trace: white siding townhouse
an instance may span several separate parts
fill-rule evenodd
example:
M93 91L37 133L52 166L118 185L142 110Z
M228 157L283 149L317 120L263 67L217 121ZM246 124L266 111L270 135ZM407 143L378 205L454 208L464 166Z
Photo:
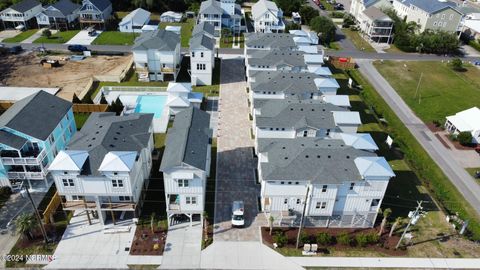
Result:
M151 13L141 8L138 8L131 12L122 19L118 25L118 28L120 32L141 33L142 31L143 26L148 25L150 18Z
M81 6L68 0L61 0L53 4L44 7L42 12L38 13L36 16L37 23L40 28L44 27L52 29L62 30L67 30L76 28L78 24L79 12Z
M161 29L157 29L157 30L145 32L135 40L135 44L132 48L137 73L146 72L150 81L160 81L175 80L180 68L181 57L180 44L180 36L174 32Z
M373 227L381 204L390 179L395 175L386 160L382 157L378 157L372 152L378 149L369 135L363 135L354 140L308 138L286 139L258 139L258 173L261 185L261 202L262 210L274 217L274 224L281 226L299 226L304 204L306 204L305 218L304 225L308 227L335 227L360 228Z
M427 29L436 30L441 30L449 32L454 32L459 31L460 25L463 15L459 10L457 4L448 0L441 1L437 0L393 0L393 7L401 19L405 17L407 22L416 22L420 27L419 31L422 32Z
M472 107L472 108L459 112L454 115L446 117L445 127L447 131L453 134L457 135L461 132L470 132L472 135L472 143L480 143L480 109L477 107Z
M195 33L191 38L189 42L190 58L190 69L191 81L192 85L212 85L213 70L215 66L215 46L216 40L211 37L212 32L207 31L203 32L199 30L195 30L195 28L210 28L210 30L213 30L213 26L209 23L203 23L196 25L193 32Z
M252 18L254 21L254 26L255 32L268 33L280 33L285 31L285 25L283 17L283 11L272 1L264 0L260 0L252 6Z
M0 12L0 18L3 23L4 30L5 29L20 27L24 26L23 27L27 29L37 27L36 18L35 16L43 10L41 3L35 0L23 0L5 9Z
M152 122L153 114L134 114L126 116L117 116L113 113L92 113L80 131L75 134L67 148L59 153L49 168L53 176L58 192L61 197L64 210L85 210L95 212L93 216L98 218L103 225L115 224L120 218L133 218L138 216L143 202L144 192L147 187L152 163L151 153L154 147Z
M197 23L208 22L212 24L215 28L215 36L219 37L221 32L221 28L226 28L230 29L232 33L239 33L245 31L245 25L242 25L243 14L241 13L241 9L240 5L235 3L235 0L206 0L201 3L200 9L198 15Z
M196 216L202 216L205 209L205 203L206 183L210 173L211 153L211 140L212 132L209 127L210 121L210 114L192 107L179 113L175 116L173 127L168 130L165 149L159 171L163 172L167 213L170 226L175 221L175 217L181 215L185 215L189 217L190 221Z

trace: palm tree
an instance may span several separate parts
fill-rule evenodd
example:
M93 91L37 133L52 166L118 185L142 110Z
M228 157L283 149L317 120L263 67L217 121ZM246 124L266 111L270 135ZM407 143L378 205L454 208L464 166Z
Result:
M271 214L269 218L269 234L272 235L273 227L274 218Z
M23 213L16 219L15 223L17 231L25 236L30 240L32 241L33 237L32 231L37 224L37 220L35 219L33 215L27 213Z
M208 239L208 228L209 224L208 219L209 217L207 212L205 210L203 214L204 220L204 229L205 241L209 240Z
M155 212L153 212L151 213L150 222L150 226L152 234L154 233L155 216Z
M380 237L383 233L384 229L387 222L388 217L391 215L392 211L390 208L386 208L388 209L383 210L383 218L381 223L380 230L378 234Z
M394 222L391 228L389 235L389 237L393 237L392 236L397 226L400 225L401 221L402 223L402 219L401 217L397 217Z

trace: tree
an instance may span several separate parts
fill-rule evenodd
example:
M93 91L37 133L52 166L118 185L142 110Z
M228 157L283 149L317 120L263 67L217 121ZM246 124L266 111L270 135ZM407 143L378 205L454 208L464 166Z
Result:
M345 13L345 15L343 17L343 22L342 27L345 28L349 28L350 26L355 24L355 19L354 19L353 15L349 14L350 13Z
M274 0L279 8L281 8L285 15L290 16L292 12L294 12L299 11L304 1L302 0Z
M86 104L92 104L94 103L89 94L86 94L81 101L81 103Z
M299 30L301 29L301 25L300 25L296 23L290 22L291 23L287 23L285 27L285 32L288 33L290 29L291 30Z
M108 102L105 97L103 93L101 95L100 104L108 104Z
M396 228L401 224L402 220L402 218L401 217L397 217L394 222L391 228L389 235L389 237L393 237L392 236Z
M465 146L466 145L470 145L472 142L473 137L472 136L471 132L460 132L457 136L457 138L460 144Z
M80 104L82 103L81 101L75 93L74 94L72 99L72 103L76 104Z
M382 212L383 217L380 228L378 235L380 236L382 235L387 222L388 217L391 215L392 211L390 208L385 208L387 209L383 210L383 214Z
M51 37L52 33L49 29L45 29L42 31L42 35L48 38L49 39Z
M278 231L273 237L273 239L278 246L281 247L283 247L286 243L287 245L288 240L287 236L282 232Z
M456 71L463 71L464 69L463 63L461 59L460 58L456 58L452 60L450 64L451 68Z
M117 97L116 101L115 99L115 104L114 108L115 108L116 115L120 115L124 108L124 106L119 97Z
M269 235L272 235L273 228L274 218L271 214L269 217Z
M332 20L329 18L322 16L318 16L310 20L310 28L314 31L318 33L319 37L319 42L326 45L333 41L334 41L335 37L336 28Z
M33 215L27 213L23 213L15 220L15 224L18 232L21 233L25 236L30 240L32 240L33 236L32 231L37 224L37 221Z
M308 25L313 18L317 16L319 16L319 11L316 9L308 5L304 5L300 8L299 13L302 18L302 23L306 25Z

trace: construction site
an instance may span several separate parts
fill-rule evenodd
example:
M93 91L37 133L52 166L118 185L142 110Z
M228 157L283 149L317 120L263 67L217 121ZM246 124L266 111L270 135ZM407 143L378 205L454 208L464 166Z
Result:
M61 89L56 95L62 98L71 101L75 93L80 99L85 96L94 81L105 81L120 82L132 65L132 56L113 56L73 57L70 55L57 55L39 56L34 53L29 53L20 55L10 55L0 58L0 86L31 87L57 87Z

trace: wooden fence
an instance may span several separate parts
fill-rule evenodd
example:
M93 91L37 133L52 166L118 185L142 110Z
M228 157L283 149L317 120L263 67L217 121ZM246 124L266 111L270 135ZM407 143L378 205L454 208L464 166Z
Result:
M73 112L76 113L83 113L102 112L106 112L108 108L108 105L106 104L73 104Z
M61 199L59 195L58 194L58 190L54 195L43 213L43 217L45 224L47 224L55 222L53 218L53 216L61 203Z

